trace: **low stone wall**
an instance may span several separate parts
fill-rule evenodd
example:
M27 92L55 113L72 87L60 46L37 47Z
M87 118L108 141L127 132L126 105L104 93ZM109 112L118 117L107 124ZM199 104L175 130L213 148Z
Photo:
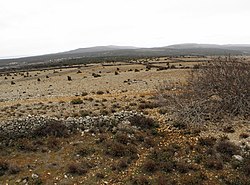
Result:
M66 119L61 119L48 117L38 116L31 116L0 123L0 137L9 139L13 138L26 137L31 136L34 132L36 130L49 124L53 122L58 121L66 126L70 130L78 130L82 132L87 132L93 129L97 130L101 128L105 128L107 130L114 130L118 127L122 127L121 123L122 124L129 124L129 119L134 116L139 115L143 115L142 113L138 113L133 111L123 111L112 114L111 116L102 116L104 115L93 117L89 116L76 118L70 117Z

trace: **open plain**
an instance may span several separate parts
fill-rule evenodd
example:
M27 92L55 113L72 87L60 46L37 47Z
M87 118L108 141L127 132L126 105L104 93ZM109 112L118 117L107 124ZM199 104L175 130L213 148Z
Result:
M0 156L0 184L122 184L245 184L249 184L250 166L249 152L250 132L249 121L244 119L225 120L193 127L176 123L170 111L161 99L161 89L167 81L178 86L184 86L190 77L190 72L212 61L214 57L189 57L165 57L124 62L115 62L79 65L75 67L31 70L24 70L0 74L0 132L5 131L4 125L11 125L7 127L21 134L16 138L12 137L11 141L2 136ZM168 94L177 93L178 89L166 89ZM34 129L28 126L34 124ZM15 132L9 132L11 137ZM30 133L26 129L31 129Z

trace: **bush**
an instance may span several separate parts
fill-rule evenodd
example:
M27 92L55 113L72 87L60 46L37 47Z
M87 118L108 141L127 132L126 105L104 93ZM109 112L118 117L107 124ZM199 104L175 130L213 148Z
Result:
M42 179L39 177L38 178L34 178L29 180L29 184L36 185L42 185L43 183Z
M100 114L103 115L108 115L109 113L110 112L104 109L102 109L101 111L100 109Z
M174 146L169 146L171 147L160 149L155 149L150 153L148 157L152 160L156 162L157 164L157 168L161 169L160 170L165 172L168 173L174 170L177 166L176 161L173 160L173 157L176 151L180 150L176 148L172 147ZM180 168L180 165L179 166Z
M68 81L72 81L72 78L69 76L67 76Z
M83 92L82 91L81 96L87 96L89 94L87 92Z
M249 137L249 134L247 133L241 133L239 136L240 139L245 139Z
M81 164L73 163L69 165L67 171L68 173L76 175L82 175L86 173L87 173L87 169L82 167L82 165Z
M79 114L81 117L85 117L91 115L93 113L91 111L85 110L81 110L80 109Z
M130 140L130 139L127 134L119 132L115 135L115 140L120 143L123 144L127 144Z
M239 153L239 147L233 143L229 141L222 141L218 142L218 143L216 147L216 150L222 154L230 156L230 157L234 155Z
M97 91L96 94L101 95L105 94L104 93L103 91Z
M132 117L128 120L132 123L130 124L138 127L139 127L143 129L151 129L157 127L158 127L158 125L152 118L148 118L144 116L143 116L136 115Z
M141 109L151 109L159 107L159 104L152 102L147 102L140 104L138 108Z
M211 159L207 159L205 163L205 165L208 169L212 169L219 170L223 169L223 162L221 160L212 158Z
M147 172L152 173L158 170L158 164L154 161L150 159L146 161L145 161L142 167L143 171Z
M204 184L203 181L207 179L206 175L200 172L199 172L197 173L196 173L184 176L184 177L181 181L180 183L184 185L199 185Z
M176 165L176 170L181 173L187 173L190 169L189 165L186 163L182 162L178 162Z
M128 160L126 159L122 159L116 164L118 165L113 168L116 169L120 171L125 170L128 166Z
M85 157L90 155L94 153L95 153L95 149L93 148L89 148L86 147L79 149L76 154L80 156L81 157Z
M96 178L101 179L102 179L106 176L104 174L100 173L96 173L95 177L96 175Z
M177 121L179 120L175 121L174 120L173 127L180 129L186 129L187 128L187 124L181 121Z
M161 175L157 178L156 183L158 185L175 185L176 183L172 181L169 177L162 175Z
M218 60L220 61L215 61L204 67L193 75L194 80L189 81L193 89L200 97L206 97L216 95L221 99L220 108L224 111L234 115L247 115L250 108L250 95L249 97L250 89L250 64L235 60L225 61Z
M9 174L13 175L18 173L20 172L20 168L18 166L14 165L10 165L10 164L6 162L1 160L0 163L0 176L2 176L6 174L8 171L8 175Z
M235 129L231 126L225 126L227 127L223 128L223 132L228 133L234 133L235 131Z
M19 167L15 165L10 165L8 170L9 174L17 174L21 171Z
M233 117L238 116L244 116L245 118L249 118L250 106L250 64L232 58L230 61L220 60L215 60L192 71L186 85L182 86L181 88L171 83L167 82L160 87L160 96L162 100L173 107L168 109L175 111L174 112L176 119L188 123L201 123L208 120L213 121L217 121L222 119L227 116ZM169 93L169 90L174 90L172 89L179 90Z
M33 152L37 151L37 147L36 144L33 143L30 139L26 138L21 138L17 141L16 146L17 148L22 151L27 152Z
M51 122L46 124L46 125L40 127L34 131L34 136L48 136L63 137L67 137L69 134L67 127L59 121L53 120L51 120Z
M155 142L153 137L145 137L144 140L143 145L148 148L156 146L158 143Z
M94 78L101 77L101 75L94 73L92 73L92 75Z
M149 185L150 183L150 182L146 177L141 175L142 176L139 176L132 180L132 184L135 185Z
M203 137L202 139L202 137L198 139L198 144L202 146L207 146L211 147L215 145L217 139L213 137Z
M107 141L107 135L103 134L99 135L98 139L96 141L97 144L102 143L105 141Z
M137 148L132 145L126 145L119 143L116 141L111 141L113 142L108 142L107 145L106 153L109 155L113 156L114 157L121 157L126 156L133 157L135 157L133 156L137 154Z
M248 176L250 176L250 158L248 158L243 161L242 171Z
M171 161L164 161L166 162L161 162L159 165L159 166L162 171L167 172L167 173L172 172L175 167L175 162Z
M176 69L176 66L175 65L171 65L170 68L172 69Z
M79 98L71 100L71 104L82 104L84 102Z
M170 146L170 147L162 149L154 149L149 156L152 159L158 162L158 163L163 162L167 162L174 156L175 152L176 152L180 149L175 148L172 146Z
M60 149L60 145L61 143L59 139L52 136L53 137L48 137L47 140L47 147L52 150L56 150Z
M167 113L167 109L163 108L160 108L158 112L163 115Z
M0 163L0 176L3 176L8 169L9 168L9 164L6 162L1 160Z
M224 181L226 185L249 185L250 183L250 181L248 177L244 177L240 176L242 177L237 176L235 177L236 176L230 177L232 176L226 177L223 176L222 180Z

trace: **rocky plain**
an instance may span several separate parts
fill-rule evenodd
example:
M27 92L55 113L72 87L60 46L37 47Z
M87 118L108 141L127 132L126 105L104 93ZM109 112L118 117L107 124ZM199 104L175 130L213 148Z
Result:
M124 62L95 63L66 68L52 68L14 71L0 74L0 180L1 184L102 184L189 184L226 184L230 185L243 184L250 184L250 156L249 152L250 132L249 115L244 116L224 117L215 121L207 118L194 124L189 122L177 119L172 106L179 103L165 100L173 94L180 94L191 77L190 73L213 61L215 57L188 57L165 57ZM213 101L220 101L220 97L212 95ZM197 111L191 114L202 114ZM171 88L165 85L171 83ZM249 58L245 59L249 64Z

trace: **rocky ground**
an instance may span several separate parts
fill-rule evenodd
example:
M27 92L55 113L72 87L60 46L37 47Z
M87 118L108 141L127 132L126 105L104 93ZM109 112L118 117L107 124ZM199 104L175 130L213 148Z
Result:
M168 71L157 71L157 68L152 68L151 70L147 70L145 66L136 64L130 65L125 65L119 64L114 66L108 66L96 65L84 66L79 69L64 69L28 72L9 74L9 76L3 74L0 78L0 93L1 95L0 100L1 112L0 119L4 120L6 119L36 114L58 116L67 116L78 113L79 109L75 110L75 105L70 104L71 99L78 97L84 100L84 102L80 108L98 112L98 110L106 109L110 111L111 107L118 103L124 107L129 106L130 103L141 101L143 96L151 97L155 92L158 84L165 80L173 80L177 82L185 79L188 72L187 70L182 70L172 69ZM94 73L100 75L100 77L93 77ZM72 80L67 80L69 76Z
M158 88L166 80L179 84L184 84L189 75L189 71L196 65L211 59L207 58L189 58L176 59L162 58L149 62L153 65L150 69L141 61L132 63L94 64L84 65L79 68L27 71L0 75L0 136L1 140L0 163L0 184L158 184L249 184L250 167L249 148L250 131L249 122L245 120L231 120L229 125L224 122L196 128L182 128L175 124L167 111L162 107L158 94ZM162 70L161 67L171 66L166 70Z

